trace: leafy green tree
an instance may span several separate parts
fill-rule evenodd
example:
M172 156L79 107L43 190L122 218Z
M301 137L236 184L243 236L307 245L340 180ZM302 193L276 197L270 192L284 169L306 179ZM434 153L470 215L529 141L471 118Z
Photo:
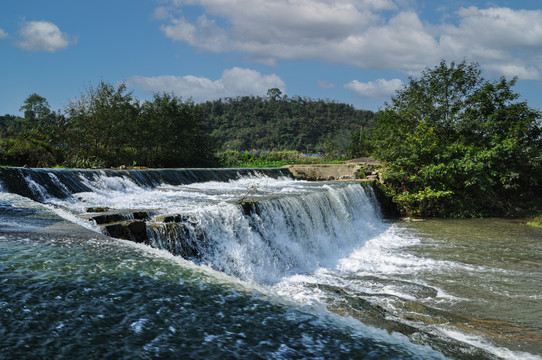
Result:
M20 107L20 111L23 111L25 120L30 123L36 123L45 121L51 112L48 102L45 98L35 93L33 93L25 100L23 106Z
M52 138L56 133L56 123L59 117L56 113L51 111L47 99L35 93L33 93L26 98L23 105L19 110L24 112L24 118L21 119L21 128L18 134L19 137L36 139L47 142L52 142Z
M459 63L442 61L438 66L424 71L419 79L411 78L378 115L373 142L377 156L387 164L386 174L387 189L405 214L429 216L484 216L519 213L526 205L528 200L541 195L539 182L542 177L542 132L539 112L529 107L526 102L518 101L519 95L512 91L516 79L491 82L483 79L478 64L464 62Z
M68 126L69 131L66 140L76 157L89 159L101 165L117 166L128 161L125 149L134 139L133 127L139 112L138 104L127 89L125 84L121 84L117 87L109 83L102 81L95 87L91 86L77 99L71 101L67 106Z
M350 135L350 142L347 151L347 153L350 158L367 157L371 155L373 151L372 138L372 128L361 128L353 131Z
M184 101L180 98L168 93L154 94L152 101L144 101L138 121L137 143L138 157L145 166L172 167L208 166L214 164L215 143L211 137L207 135L202 125L201 107L197 105L191 100Z
M202 104L204 126L219 142L222 150L236 150L240 151L261 150L295 150L305 152L317 152L327 149L333 152L344 152L349 145L351 132L363 126L369 128L375 117L374 112L354 109L351 105L337 103L326 100L314 100L302 97L294 97L290 98L283 96L279 89L269 89L266 97L245 96L218 100Z
M24 118L7 115L0 118L0 123L2 130L2 136L0 139L0 161L4 164L20 166L42 167L53 166L63 161L63 154L55 144L55 124L58 117L56 113L50 111L48 103L46 99L34 93L27 98L19 110L24 111Z
M272 89L268 89L267 94L268 99L271 101L277 101L281 99L282 95L282 93L280 89L276 88L270 88Z
M22 131L24 123L24 119L10 114L5 115L0 117L0 134L2 138L13 137L11 136L16 136Z

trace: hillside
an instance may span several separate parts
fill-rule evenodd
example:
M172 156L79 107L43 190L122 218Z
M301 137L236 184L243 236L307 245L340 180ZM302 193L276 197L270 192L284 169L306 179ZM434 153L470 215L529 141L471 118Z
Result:
M202 104L204 125L219 143L220 150L296 150L307 153L345 151L350 144L352 131L372 127L376 115L371 111L356 109L351 105L319 99L315 100L302 97L289 98L271 90L265 98L261 97L247 96L210 101Z

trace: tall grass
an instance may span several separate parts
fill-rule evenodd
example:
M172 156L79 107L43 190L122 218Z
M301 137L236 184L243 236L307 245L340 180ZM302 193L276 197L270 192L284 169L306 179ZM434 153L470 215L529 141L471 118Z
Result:
M216 154L222 167L281 167L286 165L305 164L319 164L342 163L344 159L340 156L336 155L304 154L297 151L283 151L261 152L256 151L248 152L227 151Z

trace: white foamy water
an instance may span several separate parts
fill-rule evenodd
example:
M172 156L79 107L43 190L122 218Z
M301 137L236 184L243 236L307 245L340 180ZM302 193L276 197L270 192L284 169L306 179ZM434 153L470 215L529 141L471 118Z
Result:
M528 354L501 346L485 339L480 333L469 333L450 325L439 324L441 314L450 313L458 317L469 315L485 304L493 304L497 301L475 291L499 288L502 296L527 301L539 298L540 293L505 293L506 288L496 286L502 276L509 284L514 282L516 273L521 275L521 269L512 269L483 261L463 261L460 254L463 249L459 243L457 250L432 254L432 247L438 248L430 237L422 237L401 225L382 220L371 192L358 184L336 183L313 183L281 178L277 179L260 176L249 176L227 182L208 182L179 185L156 183L138 184L137 178L126 176L110 176L103 172L91 178L79 175L81 183L89 190L75 193L64 199L53 198L42 185L28 178L29 187L63 217L97 231L99 227L79 217L90 207L108 207L114 210L145 210L157 217L161 215L180 215L188 219L182 226L188 232L178 232L197 245L198 255L194 260L199 266L206 266L250 284L261 286L297 302L337 306L337 298L360 299L385 308L388 320L402 321L443 338L449 337L469 346L481 349L498 357L519 359ZM155 244L175 243L183 239L159 239L167 234L148 230ZM69 190L53 173L50 180L65 192ZM429 325L417 320L407 320L413 313L415 318L427 317L436 324ZM488 279L474 285L462 284L474 279ZM471 293L462 293L461 287L471 287ZM437 315L423 313L423 308L428 308ZM173 228L163 225L162 230L171 232ZM350 311L346 305L340 303L342 311ZM248 202L248 208L241 205L242 201ZM499 300L503 309L506 301ZM419 307L421 312L410 310Z
M279 179L249 176L238 180L227 182L208 182L183 185L155 184L157 186L147 187L138 185L134 180L127 176L110 177L104 173L91 180L80 175L81 182L91 190L87 192L78 192L66 200L51 200L56 204L69 206L73 210L82 211L87 207L96 206L109 207L113 209L158 209L163 213L179 211L193 211L202 206L206 207L240 200L245 197L249 200L284 194L308 192L311 188L310 183L297 182L287 178ZM35 189L43 193L40 188Z
M70 199L54 203L82 212L87 207L104 206L114 209L139 209L152 210L158 214L178 214L190 216L193 221L191 230L202 232L209 246L202 254L202 262L241 279L261 283L273 283L290 274L302 273L333 264L382 230L377 208L359 184L348 185L342 184L328 185L282 179L250 177L228 182L211 182L177 186L161 185L154 188L141 187L128 178L116 178L100 177L94 181L83 180L91 192L77 193ZM246 216L238 202L244 200L257 203L258 212Z

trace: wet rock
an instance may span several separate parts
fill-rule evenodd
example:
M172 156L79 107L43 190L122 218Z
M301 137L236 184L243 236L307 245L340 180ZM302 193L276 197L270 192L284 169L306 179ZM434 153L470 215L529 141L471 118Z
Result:
M197 223L192 217L186 215L174 214L170 214L168 215L164 215L158 216L153 219L153 221L160 223L182 223L194 225Z
M135 242L145 242L149 239L148 238L146 230L146 223L143 221L136 220L138 221L133 221L128 223L127 228L132 238Z
M157 222L166 223L180 223L183 219L180 214L176 214L174 215L168 215L156 217L154 220Z
M150 216L150 211L141 211L119 210L111 210L108 208L88 208L87 212L91 213L90 209L105 209L102 211L94 211L94 213L100 213L99 215L89 214L83 214L81 217L88 220L94 220L97 225L101 225L120 222L129 220L133 219L138 220L147 220Z
M238 203L241 207L244 215L248 215L249 216L253 214L261 215L260 214L260 209L258 203L258 201L254 200L250 200L252 201L239 201Z
M127 231L127 229L124 225L120 223L115 223L117 224L110 224L104 227L104 229L107 233L110 236L115 238L126 239L130 239L129 234Z
M147 227L145 222L140 220L136 220L132 221L127 221L109 224L104 227L104 230L112 237L128 240L131 240L140 243L146 243L148 240L148 236L146 231Z
M121 221L126 219L126 214L114 213L112 214L105 214L91 217L90 219L95 221L97 225L107 224Z
M164 223L149 223L148 228L151 235L150 245L154 247L167 250L175 255L179 255L184 258L191 259L198 257L200 254L198 249L202 244L204 240L204 237L202 233L194 230L186 224L181 222L166 222Z
M91 213L100 213L109 211L111 209L108 207L89 207L88 209L87 207L85 211Z
M150 218L149 217L149 213L144 211L139 211L137 212L133 212L133 215L134 219L141 220Z

